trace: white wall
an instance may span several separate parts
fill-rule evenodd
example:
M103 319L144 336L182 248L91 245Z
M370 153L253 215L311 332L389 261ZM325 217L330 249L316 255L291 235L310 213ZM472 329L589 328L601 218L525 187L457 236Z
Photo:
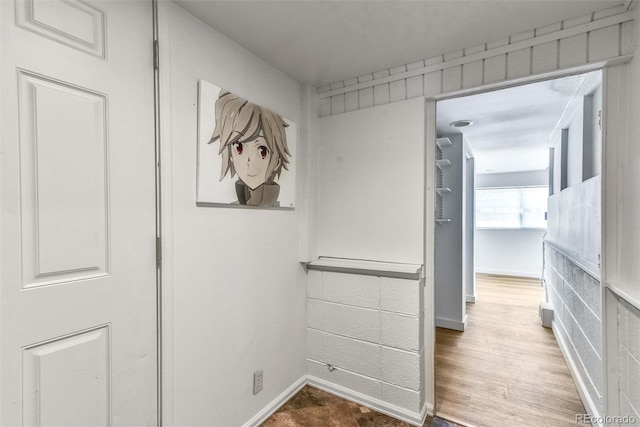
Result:
M568 187L560 193L552 195L548 202L548 230L547 239L559 246L578 261L583 264L599 276L599 269L601 246L601 177L597 176L578 184Z
M554 148L553 183L553 195L561 192L561 177L565 176L566 180L565 188L578 184L601 173L602 165L602 72L597 71L586 74L582 85L556 126L556 128L550 137L550 146ZM566 152L563 159L562 144L563 138L566 143Z
M554 148L553 155L553 167L552 171L553 175L552 190L552 194L557 194L561 192L563 184L566 188L566 163L563 165L563 146L561 142L564 137L566 141L568 130L564 130L557 136L555 144L550 148ZM565 182L563 182L563 177L565 178ZM566 151L567 147L564 147ZM566 158L566 153L564 155Z
M319 165L318 232L318 255L322 256L391 262L423 264L424 228L424 184L425 104L423 99L415 99L320 119L320 144L318 150Z
M538 278L542 276L543 254L543 248L542 243L545 230L510 230L476 229L475 238L475 252L476 272ZM547 185L548 179L548 170L531 172L488 174L482 174L476 175L476 188L539 185Z
M543 230L496 230L476 229L475 241L476 255L476 272L482 273L537 278L541 278L542 272Z
M571 106L567 126L568 131L567 168L567 185L570 186L576 185L581 183L583 179L582 169L583 163L583 146L585 141L584 122L584 96L579 99L575 100ZM555 151L559 151L557 146Z
M466 182L464 187L465 195L464 210L465 208L464 221L464 228L465 232L463 242L463 264L466 302L475 302L476 298L476 292L475 243L475 161L473 157L466 158L465 178Z
M284 392L301 384L306 375L305 360L306 347L304 270L298 261L302 211L265 210L234 208L198 208L195 204L197 105L197 81L203 79L278 112L302 126L303 92L300 85L206 26L171 2L159 2L160 20L162 127L162 198L164 262L163 277L163 365L165 425L242 426L259 414ZM256 395L252 394L253 371L264 369L264 390ZM298 168L297 177L304 178L305 168ZM298 165L305 164L308 159L298 158ZM299 146L307 143L306 139L298 138ZM305 194L298 191L298 199Z
M548 171L526 171L528 172L506 173L477 174L475 184L476 188L483 188L508 186L547 185L548 181Z

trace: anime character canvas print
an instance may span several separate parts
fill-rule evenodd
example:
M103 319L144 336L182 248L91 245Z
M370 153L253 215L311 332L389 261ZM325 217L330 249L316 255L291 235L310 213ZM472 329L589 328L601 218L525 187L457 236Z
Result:
M226 90L220 89L204 81L199 82L199 123L197 201L201 205L210 203L267 207L293 207L294 184L292 163L295 146L295 125L270 109L256 104Z

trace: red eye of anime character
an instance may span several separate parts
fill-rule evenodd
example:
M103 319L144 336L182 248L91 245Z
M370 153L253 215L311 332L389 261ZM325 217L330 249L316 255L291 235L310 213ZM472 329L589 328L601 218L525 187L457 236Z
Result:
M258 147L258 151L262 159L265 159L269 153L269 151L267 147L262 145Z
M240 155L243 153L243 144L239 142L235 142L234 144L233 142L233 146L237 154Z

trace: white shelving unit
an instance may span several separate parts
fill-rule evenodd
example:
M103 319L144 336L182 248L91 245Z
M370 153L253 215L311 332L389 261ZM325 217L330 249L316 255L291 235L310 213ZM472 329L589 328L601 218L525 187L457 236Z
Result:
M443 137L441 138L437 138L436 143L437 147L441 149L444 147L453 145L452 144L452 141L447 137Z
M436 202L436 207L437 217L435 221L439 224L452 221L448 218L444 218L443 211L444 211L445 195L452 192L452 190L445 186L443 170L452 165L451 161L443 157L443 148L447 147L452 145L452 141L446 137L441 138L437 138L436 143L437 148L436 159L437 174L436 175L436 192L438 196Z
M467 296L476 296L471 289L473 285L473 253L468 249L473 248L473 226L469 227L469 207L474 205L468 202L469 194L473 195L473 182L469 182L473 176L473 169L469 169L465 137L461 134L452 134L446 138L438 138L435 157L438 161L438 167L432 167L435 178L435 199L436 205L434 225L435 231L435 242L434 246L435 260L434 274L435 298L434 306L436 326L464 332L467 324L466 306Z
M447 159L438 159L440 160L436 160L436 166L441 170L446 167L451 166L451 161Z

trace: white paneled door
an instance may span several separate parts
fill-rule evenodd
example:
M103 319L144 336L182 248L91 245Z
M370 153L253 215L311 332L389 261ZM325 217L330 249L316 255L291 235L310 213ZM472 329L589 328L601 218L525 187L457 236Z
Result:
M155 249L155 172L152 2L148 1L0 0L0 56L0 250L0 426L58 425L62 426L155 425L157 421L156 280Z

